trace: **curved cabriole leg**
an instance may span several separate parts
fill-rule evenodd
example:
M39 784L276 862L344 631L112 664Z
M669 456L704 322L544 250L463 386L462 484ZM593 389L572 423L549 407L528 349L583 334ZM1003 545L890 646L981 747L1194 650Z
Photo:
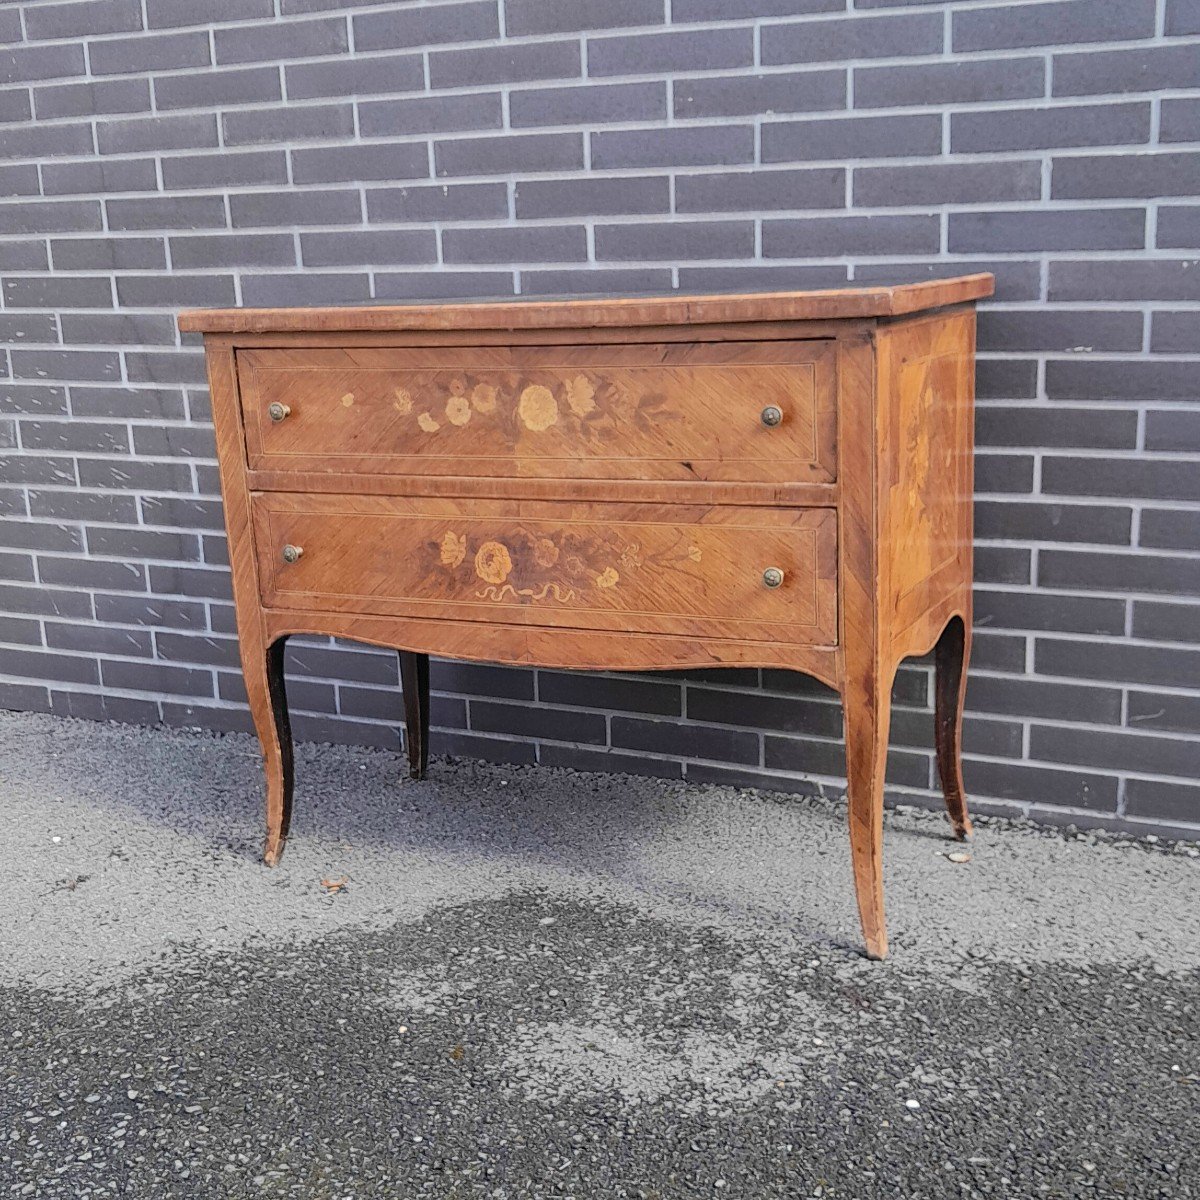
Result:
M957 615L950 620L940 636L935 649L935 734L937 762L942 789L955 836L961 840L971 838L973 831L967 810L967 803L962 778L961 753L961 729L970 652L971 636L963 617Z
M883 806L884 781L890 722L890 679L874 667L849 680L843 700L844 706L850 840L857 901L867 954L871 959L884 959L888 951L882 878Z
M406 725L406 745L411 779L422 779L427 774L430 710L429 655L399 650L400 673Z
M259 653L245 655L243 663L245 682L252 716L262 749L267 789L267 832L263 856L267 866L275 866L282 855L291 820L294 776L292 742L285 691L283 663L286 638L281 638Z

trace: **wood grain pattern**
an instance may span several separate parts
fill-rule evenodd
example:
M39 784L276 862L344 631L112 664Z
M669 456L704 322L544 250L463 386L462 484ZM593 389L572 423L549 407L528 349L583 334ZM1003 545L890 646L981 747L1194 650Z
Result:
M393 475L247 470L247 480L251 490L392 496L402 487L404 495L503 499L558 500L567 492L574 501L606 501L614 498L614 483L622 500L644 503L794 507L837 507L839 493L838 484L729 482L695 481L570 479L568 488L562 479L538 478L406 475L401 486Z
M961 768L961 723L970 648L974 298L991 293L990 275L901 287L781 295L302 310L233 310L185 314L180 328L204 330L244 672L267 777L267 863L279 860L291 816L292 764L282 666L285 638L308 632L355 639L400 651L410 773L424 775L429 749L428 655L554 667L644 669L746 665L801 670L840 690L844 703L851 862L867 954L887 954L882 877L882 812L892 681L901 658L934 650L936 758L954 833L970 835ZM772 403L784 411L780 425L764 426L758 414ZM766 567L782 569L782 586L765 586ZM288 407L281 421L268 418L271 403Z
M250 711L262 749L266 782L267 831L263 861L274 866L281 856L290 825L294 779L293 753L284 682L283 657L286 634L269 634L262 606L244 461L244 434L238 397L234 351L228 339L217 336L206 338L206 356L231 567L240 655Z
M517 625L494 622L445 620L437 617L373 616L364 613L308 611L296 609L263 609L268 638L302 634L322 634L394 649L400 648L436 657L531 667L611 671L617 659L610 642L620 640L620 669L632 671L672 670L725 667L772 667L801 671L837 689L839 678L836 647L712 637L702 638L622 631L618 637L593 630L543 625Z
M839 580L842 621L838 686L843 701L849 826L852 864L858 908L868 956L882 959L887 952L882 873L883 778L890 719L890 683L884 650L885 628L879 604L882 550L878 536L876 492L879 405L873 328L860 326L842 340L839 367L839 472L847 483L842 496Z
M715 508L426 499L387 497L321 497L270 492L252 499L263 601L267 606L398 615L435 614L445 618L611 630L831 644L837 641L836 582L836 512L829 510ZM782 586L765 587L762 573L771 566L783 570ZM303 549L299 561L285 563L282 550L289 544ZM612 647L613 666L619 666L619 642Z
M723 324L750 321L793 322L891 317L971 301L992 294L995 279L988 273L884 287L837 289L746 295L664 296L546 301L351 306L328 308L222 309L190 310L178 316L181 331L211 333L307 332L317 329L337 331L386 331L400 329L454 330L460 333L480 329L504 330L614 328L661 325Z
M624 345L559 347L252 349L238 355L250 469L358 474L616 479L736 480L790 482L831 482L836 467L833 350L829 341L768 343ZM764 424L761 413L774 406L781 416L777 425Z
M904 554L892 556L889 593L885 598L900 633L922 617L933 603L968 586L972 569L972 520L970 507L961 498L972 494L974 317L970 310L933 318L914 319L882 330L880 337L881 386L885 391L888 417L883 448L886 484L882 502L882 533L888 543L904 547Z

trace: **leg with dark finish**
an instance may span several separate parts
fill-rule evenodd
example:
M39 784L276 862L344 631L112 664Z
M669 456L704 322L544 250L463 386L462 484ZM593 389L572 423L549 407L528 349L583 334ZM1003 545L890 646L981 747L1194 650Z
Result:
M890 725L891 673L882 671L878 663L870 663L861 671L849 673L843 698L844 707L850 840L857 902L868 958L881 959L887 957L888 943L885 918L882 871L884 782Z
M971 640L970 630L961 616L955 615L946 625L935 648L935 734L937 762L942 789L955 836L961 840L969 839L974 831L967 810L966 794L963 787L961 759L961 731Z
M262 748L267 788L267 832L263 857L268 866L275 866L281 857L290 826L294 779L293 750L285 690L283 662L286 638L280 639L251 657L251 651L243 654L244 676L252 715Z
M427 774L430 710L429 655L400 650L399 655L401 683L405 711L406 731L406 743L411 779L422 779Z

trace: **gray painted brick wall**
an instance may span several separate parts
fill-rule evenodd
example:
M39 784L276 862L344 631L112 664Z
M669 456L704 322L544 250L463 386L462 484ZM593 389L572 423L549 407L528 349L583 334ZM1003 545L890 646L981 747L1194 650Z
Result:
M245 729L211 429L198 339L179 337L172 316L182 306L667 290L792 288L992 269L999 285L980 319L977 640L967 728L968 780L978 808L1127 824L1200 823L1200 7L1196 0L500 0L373 4L354 0L32 0L0 7L0 704L96 719ZM842 766L840 711L823 687L782 672L747 670L624 677L441 663L434 670L438 751L786 788L836 785ZM394 655L313 640L290 650L289 687L299 736L398 746L400 706ZM926 799L932 781L929 670L915 663L898 676L890 777L895 792Z

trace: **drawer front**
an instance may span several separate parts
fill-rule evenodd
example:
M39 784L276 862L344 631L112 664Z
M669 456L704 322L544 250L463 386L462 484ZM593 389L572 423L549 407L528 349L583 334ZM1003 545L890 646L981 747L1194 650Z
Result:
M415 348L247 349L237 353L249 466L255 470L396 475L777 482L830 482L835 476L836 423L833 344L817 340L756 343Z
M652 632L832 646L837 640L836 517L834 510L435 499L259 493L253 497L255 539L264 604L270 608L391 615L612 631ZM779 586L768 586L763 574L772 568L783 573Z

